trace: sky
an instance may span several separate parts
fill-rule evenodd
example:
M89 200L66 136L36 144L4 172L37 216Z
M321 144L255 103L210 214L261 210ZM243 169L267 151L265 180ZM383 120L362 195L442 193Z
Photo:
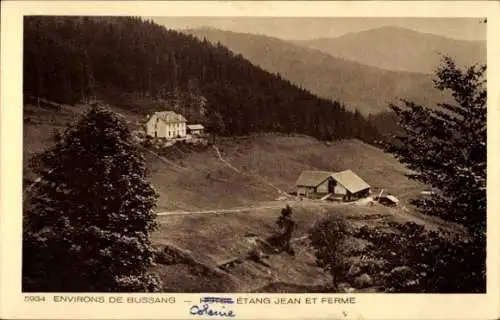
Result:
M302 40L320 38L336 37L350 33L388 26L396 26L422 32L445 36L453 39L470 40L486 40L486 24L480 22L480 18L346 18L341 17L327 18L281 17L277 18L267 17L150 17L157 23L171 29L181 29L205 27L210 27L237 32L260 34L287 40Z

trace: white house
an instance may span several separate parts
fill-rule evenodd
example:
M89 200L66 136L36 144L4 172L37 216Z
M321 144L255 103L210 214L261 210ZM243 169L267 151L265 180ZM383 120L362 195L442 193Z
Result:
M151 116L149 118L146 123L146 135L156 138L165 138L170 139L179 138L183 138L187 135L186 128L186 123L187 121L185 117L172 111L164 111L160 112L156 112Z

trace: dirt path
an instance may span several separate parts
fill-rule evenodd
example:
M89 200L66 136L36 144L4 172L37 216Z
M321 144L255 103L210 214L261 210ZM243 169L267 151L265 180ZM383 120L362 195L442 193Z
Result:
M369 204L358 202L351 202L347 203L343 202L317 201L292 201L276 201L276 203L271 204L229 208L223 209L216 209L193 211L165 211L156 213L158 217L167 216L189 215L200 214L212 214L216 215L227 214L234 214L251 211L271 209L278 209L282 208L287 204L294 206L298 205L306 208L324 207L329 208L336 207L336 208L349 206L354 207L358 207L369 206ZM388 216L393 216L397 220L404 222L409 222L410 221L427 226L429 228L436 231L440 228L453 233L461 233L463 228L458 225L452 224L438 219L413 212L405 208L390 208L384 206L385 211ZM367 214L366 213L360 213L361 217Z
M269 209L276 209L283 208L286 204L290 204L291 201L276 201L276 204L272 204L257 206L238 207L223 209L215 209L195 211L165 211L156 213L159 216L186 215L195 214L224 214L237 213L249 211ZM294 201L298 204L311 208L319 206L328 207L353 206L357 204L349 203L328 202L326 201L322 202L310 201Z
M280 205L268 206L246 207L241 208L219 209L208 210L198 211L172 211L160 212L156 214L159 216L179 215L200 214L220 214L235 213L248 211L262 209L272 209L279 208L283 206L281 203Z
M185 215L194 214L220 214L237 213L256 210L272 209L276 209L283 208L286 203L284 202L280 202L276 201L276 204L268 205L256 206L238 207L223 209L215 209L196 211L166 211L157 213L158 216ZM323 203L308 203L308 205L316 206L335 205L343 205L339 203L329 203L331 204Z
M220 151L218 147L214 145L212 147L216 152L217 156L222 163L223 161L223 163L234 171L241 174L245 175L239 169L235 167L224 159L222 156Z

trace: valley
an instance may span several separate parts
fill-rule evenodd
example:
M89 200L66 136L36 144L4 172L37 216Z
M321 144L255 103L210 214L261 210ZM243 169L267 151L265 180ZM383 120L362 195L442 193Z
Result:
M226 160L250 175L239 174L222 162L212 148L199 152L175 153L178 158L174 163L181 164L182 169L171 168L155 160L150 162L152 183L160 193L158 220L161 228L154 234L154 243L161 248L166 247L181 251L188 257L181 263L158 267L158 272L166 284L165 290L178 290L182 292L212 291L237 292L261 291L314 292L328 285L330 277L318 268L308 246L307 231L318 218L327 215L340 215L345 217L353 227L383 225L393 222L403 223L409 221L424 225L430 230L446 229L452 232L461 232L461 228L437 219L415 213L408 200L417 196L425 187L405 177L406 170L394 159L376 148L355 140L340 141L327 145L312 138L303 136L290 137L269 135L226 139L217 143ZM299 173L304 169L339 170L351 168L362 175L377 191L382 189L398 196L402 201L401 207L391 208L379 204L371 205L364 203L342 203L314 200L293 200L294 197L280 198L280 193L263 181L269 181L280 189L291 193ZM247 235L257 236L262 239L271 236L276 230L273 224L281 209L289 204L299 227L294 241L297 254L293 257L283 254L271 255L267 261L269 268L247 260L226 271L220 271L219 264L232 259L244 259L251 245L247 241ZM185 267L180 281L176 272L181 269L181 264Z
M426 187L405 177L408 171L391 156L374 147L357 140L343 140L325 143L304 135L268 134L226 138L218 137L216 146L192 146L179 143L164 150L143 153L149 170L148 179L160 196L157 203L159 229L153 235L153 243L160 252L167 250L181 256L180 260L157 264L155 271L163 281L165 292L281 292L312 292L324 290L330 284L329 275L316 266L314 257L308 245L307 232L318 218L328 215L342 215L354 228L366 225L387 225L390 221L403 223L409 221L424 225L431 230L443 228L460 233L460 228L433 218L413 213L409 200L419 195ZM353 169L373 187L374 193L384 190L397 196L402 204L395 209L380 204L370 205L366 203L343 203L315 200L298 200L293 195L297 178L303 170L338 170ZM248 236L264 239L276 232L274 222L284 205L290 205L298 225L293 242L296 254L292 257L285 253L271 254L265 266L245 258L250 246ZM26 157L50 145L52 129L61 129L64 123L78 117L79 107L64 106L59 117L31 113L31 122L25 123ZM242 261L227 270L221 270L219 265L234 258ZM130 117L128 122L132 124L139 118ZM44 124L48 129L50 121L51 130L44 130ZM378 290L374 287L365 290Z
M461 52L476 59L480 44L451 41L396 28L384 29L402 45L395 60L389 40L380 39L380 29L333 39L318 38L307 41L287 41L263 35L199 28L176 31L137 17L31 17L24 22L23 178L25 214L40 218L33 224L42 234L52 227L68 231L62 242L81 236L85 243L104 241L96 261L117 265L122 277L133 273L120 260L132 259L138 279L150 269L161 281L161 292L344 292L390 292L394 290L442 290L431 282L448 272L445 262L434 277L426 278L443 248L457 251L452 242L469 241L465 226L421 213L428 202L417 209L414 199L430 199L441 190L439 181L426 177L425 184L409 178L412 173L402 162L407 154L416 171L429 150L422 150L393 133L411 133L411 118L430 126L431 134L418 126L413 140L446 140L437 123L447 125L445 121L429 115L442 104L453 100L433 82L434 51ZM35 156L51 147L89 110L93 118L84 118L75 134L58 150L64 157L54 154L45 162ZM408 113L391 112L390 105L404 99L431 107L424 111L408 103ZM392 141L414 147L394 156L378 147ZM415 282L389 283L413 267ZM70 243L67 258L69 265L82 249ZM36 192L45 170L46 176L38 198L30 202L30 192ZM344 269L330 273L328 264L342 259ZM124 254L120 245L134 247L139 238L144 246ZM102 273L113 284L118 276L104 267ZM439 216L456 214L445 205ZM328 251L327 265L322 265L321 250ZM415 51L409 41L417 44L429 46ZM45 163L37 178L34 168ZM34 243L46 241L36 233ZM336 274L347 275L337 284ZM151 288L160 285L151 277ZM426 253L427 243L432 249L432 255Z

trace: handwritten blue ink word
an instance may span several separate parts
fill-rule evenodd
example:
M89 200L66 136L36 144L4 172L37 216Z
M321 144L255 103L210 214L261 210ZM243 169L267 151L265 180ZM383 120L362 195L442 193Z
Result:
M216 303L231 304L235 303L233 299L232 298L220 297L204 297L200 299L201 304L202 303Z
M190 309L190 313L191 315L204 316L208 316L227 317L234 317L236 316L232 310L226 310L224 306L222 306L222 310L211 309L208 304L204 304L204 305L200 307L197 305L193 305Z

